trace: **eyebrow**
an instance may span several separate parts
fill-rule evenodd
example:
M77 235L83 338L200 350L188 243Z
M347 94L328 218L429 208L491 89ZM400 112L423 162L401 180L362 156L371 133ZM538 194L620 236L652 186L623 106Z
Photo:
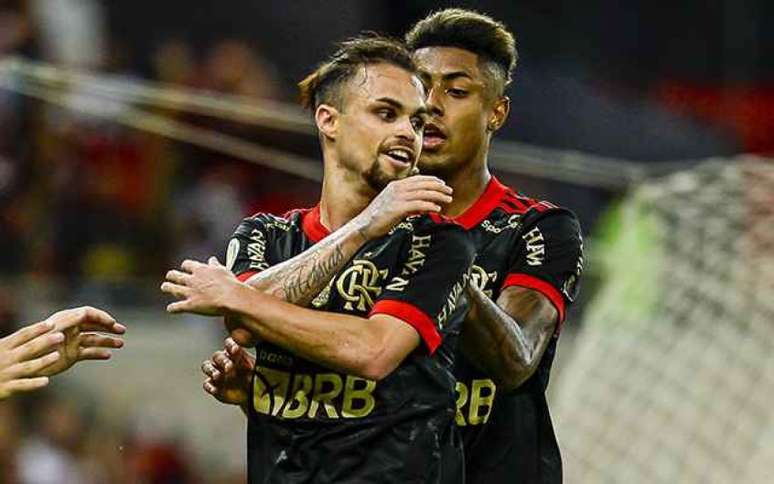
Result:
M386 97L382 97L375 100L378 102L382 102L390 105L400 110L404 110L404 105L398 101L392 98ZM425 106L421 106L414 111L411 115L413 116L418 115L424 115L429 113L429 109Z
M396 100L392 98L386 97L382 97L375 100L378 102L382 102L390 105L396 108L397 109L403 109L403 104Z
M468 79L473 80L473 78L469 73L462 71L454 71L456 72L447 73L442 75L442 79L445 80L452 80L463 77Z
M454 71L442 74L441 75L441 80L447 81L454 80L460 78L466 78L474 82L473 76L468 73L464 71ZM420 71L419 74L421 78L426 79L432 79L433 76L429 72L425 71Z

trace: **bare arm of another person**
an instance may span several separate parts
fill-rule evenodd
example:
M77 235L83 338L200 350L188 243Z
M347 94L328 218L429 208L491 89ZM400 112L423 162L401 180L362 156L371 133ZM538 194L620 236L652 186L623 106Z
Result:
M549 299L539 292L528 288L514 286L506 288L499 296L496 303L487 297L482 291L471 284L466 292L472 306L462 330L461 345L463 351L470 361L474 362L493 379L498 386L506 391L516 388L534 373L550 340L556 329L559 313Z
M471 308L462 330L461 347L468 360L477 365L493 379L497 385L505 391L513 390L530 378L538 367L545 351L564 319L566 307L574 300L583 267L582 239L578 222L572 213L563 208L546 212L531 212L524 216L524 227L516 239L510 239L512 259L499 296L493 301L479 288L469 285L467 293Z

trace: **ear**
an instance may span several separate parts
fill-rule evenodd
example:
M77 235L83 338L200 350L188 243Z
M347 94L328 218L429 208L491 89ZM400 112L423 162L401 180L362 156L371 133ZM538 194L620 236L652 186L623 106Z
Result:
M494 132L500 129L507 119L510 109L510 99L506 96L500 96L494 103L487 126L487 131Z
M335 107L327 104L320 104L315 111L315 122L320 134L329 139L335 140L337 136L340 113Z

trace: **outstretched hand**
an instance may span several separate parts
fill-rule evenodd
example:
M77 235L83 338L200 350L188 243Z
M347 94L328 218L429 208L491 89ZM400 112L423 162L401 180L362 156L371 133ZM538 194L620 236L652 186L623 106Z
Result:
M86 306L60 311L47 318L46 322L53 324L54 331L61 332L64 336L64 340L56 347L59 357L57 361L42 370L42 374L46 376L53 376L68 369L78 362L89 360L107 360L111 358L113 349L123 348L124 342L122 338L108 335L123 335L127 328L118 322L109 314L102 310Z
M181 270L171 270L167 272L165 281L161 286L162 291L178 299L167 306L167 311L171 313L180 313L184 312L210 316L226 315L226 300L235 288L243 285L233 274L214 257L210 257L207 263L190 260L185 260L181 265Z
M0 400L16 393L30 391L46 386L49 382L49 377L65 371L79 361L90 360L105 360L111 357L111 349L123 347L123 340L101 333L123 334L127 329L104 311L90 307L82 307L57 312L42 322L28 326L0 340Z

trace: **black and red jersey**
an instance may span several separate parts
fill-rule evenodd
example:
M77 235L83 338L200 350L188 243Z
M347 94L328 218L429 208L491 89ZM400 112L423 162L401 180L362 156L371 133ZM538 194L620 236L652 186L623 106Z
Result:
M248 474L250 483L437 482L462 483L462 445L455 428L455 382L452 373L456 342L465 310L460 304L475 254L470 234L457 224L436 216L415 216L397 224L388 235L365 244L311 304L317 309L366 317L379 313L396 316L416 329L423 343L383 380L375 382L324 367L274 345L261 341L256 347L256 368L253 379L248 430ZM241 280L302 252L329 234L319 219L319 208L292 212L284 217L260 214L242 221L228 246L227 265Z
M562 479L561 459L548 408L545 395L560 329L565 317L567 306L573 302L583 267L582 241L579 224L573 213L548 202L531 199L519 194L492 178L485 191L476 203L455 220L471 232L477 253L470 280L495 301L503 289L512 286L521 286L539 291L553 303L559 315L558 326L534 374L517 389L507 393L498 390L492 380L461 354L457 356L455 369L458 409L456 421L463 436L468 483L559 483Z

